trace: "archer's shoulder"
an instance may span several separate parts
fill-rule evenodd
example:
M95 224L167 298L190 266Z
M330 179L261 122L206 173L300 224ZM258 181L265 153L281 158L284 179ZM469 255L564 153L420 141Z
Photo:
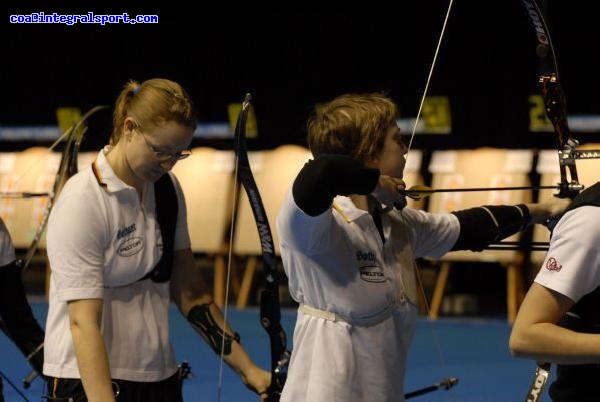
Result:
M597 225L600 220L600 205L583 205L565 213L554 229L552 239L563 239L581 242L592 241L596 248L600 243L600 226Z
M67 179L60 193L71 192L85 191L90 189L90 187L94 184L98 187L98 181L94 180L94 176L91 167L88 166L78 172L74 175Z

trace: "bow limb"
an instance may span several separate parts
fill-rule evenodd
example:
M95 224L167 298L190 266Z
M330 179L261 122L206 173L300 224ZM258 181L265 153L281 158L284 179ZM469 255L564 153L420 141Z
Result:
M39 242L46 227L48 219L56 197L66 179L67 169L73 154L73 148L75 132L73 125L66 133L66 143L61 155L61 157L59 165L51 191L48 196L46 207L42 216L42 219L36 231L33 239L24 257L21 261L21 265L23 269L27 268L38 248Z
M567 115L566 98L559 79L558 68L555 51L551 39L550 34L542 13L535 0L520 0L529 16L537 39L536 53L539 57L542 70L539 78L539 82L544 101L545 111L552 124L557 140L557 148L560 172L559 192L555 196L561 198L568 198L573 199L584 187L579 183L576 165L575 147L580 143L572 137L568 124ZM538 361L535 379L529 389L526 397L527 401L538 401L548 378L548 373L551 367L550 363ZM557 220L547 222L549 227L553 227ZM540 376L540 372L546 374Z
M98 111L106 108L108 106L96 106L90 110L77 122L70 127L61 137L66 139L66 143L62 153L52 190L48 195L48 201L42 219L36 231L33 239L23 259L19 260L23 270L28 266L37 250L41 237L45 230L49 217L52 208L56 198L68 178L77 173L77 162L78 152L84 135L87 130L87 119L92 115Z
M38 197L48 197L52 194L48 192L14 191L2 191L0 194L0 198L5 198L16 199ZM72 133L74 126L72 126L63 133L47 148L46 148L48 152L52 151L62 142L67 140ZM38 161L27 168L27 173L31 170L40 162ZM27 174L22 174L16 179L15 183L19 183L20 181Z
M279 284L277 268L277 258L272 233L264 206L249 163L246 140L246 122L251 103L251 94L246 94L236 125L234 139L234 146L236 157L236 178L243 186L247 194L257 227L261 245L263 269L266 279L266 284L260 295L260 321L262 326L268 334L270 342L271 364L271 383L268 390L268 401L279 401L282 389L286 379L287 369L291 353L287 348L287 339L286 334L281 324L281 310L279 298Z
M580 142L572 136L568 123L566 98L559 78L558 65L555 51L548 28L541 11L535 0L520 0L530 18L537 39L536 52L540 60L541 73L539 79L540 88L544 101L545 111L553 127L557 140L557 146L560 174L559 192L555 196L561 198L573 198L585 187L579 183L576 165L576 159L600 158L600 151L592 151L582 152L575 149Z
M84 135L87 130L87 119L93 114L100 110L107 108L107 106L96 106L90 110L77 122L70 127L50 148L51 151L60 141L66 139L66 143L62 153L55 180L52 187L52 191L48 194L48 202L45 209L42 220L24 257L18 261L22 271L29 265L38 247L39 242L46 227L52 207L57 196L69 177L73 176L77 171L77 162L79 149ZM27 390L31 383L40 374L33 370L23 379L23 385ZM43 342L38 348L42 348ZM32 193L21 193L24 194L34 194Z
M16 262L19 267L23 270L28 267L36 251L43 232L44 232L51 209L56 195L60 189L61 185L60 183L64 183L65 166L68 166L69 162L72 157L72 145L74 140L75 126L74 124L63 134L59 138L50 148L51 150L60 142L66 139L67 143L62 153L61 158L54 182L50 193L45 194L48 198L47 204L41 222L36 231L33 239L24 257ZM39 374L36 370L32 370L23 381L24 388L29 388L30 384ZM1 373L8 382L23 398L26 402L28 399ZM34 352L27 357L28 360L43 347L43 343L38 346ZM28 193L14 193L15 198L27 198L22 195ZM7 330L0 324L0 330L8 335Z

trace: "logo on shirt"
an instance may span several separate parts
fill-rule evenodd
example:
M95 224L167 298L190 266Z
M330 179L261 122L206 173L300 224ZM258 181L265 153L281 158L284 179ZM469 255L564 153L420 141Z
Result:
M551 257L547 259L546 264L546 269L550 270L551 271L559 271L563 268L562 267L554 257Z
M379 266L365 266L360 268L360 275L361 279L367 282L374 283L380 283L385 282L386 279L383 272Z
M136 231L136 227L135 223L132 224L124 228L118 230L117 237L117 239L120 239Z
M136 254L142 250L144 242L142 237L131 237L121 242L117 248L117 252L120 256L124 257L128 257Z
M376 261L374 252L368 251L357 251L356 255L357 261L362 262L362 261L373 262L373 263Z
M376 258L374 253L370 251L357 251L356 258L360 266L359 270L361 279L367 282L374 283L383 283L386 279L382 270L376 263ZM362 265L366 263L366 265Z

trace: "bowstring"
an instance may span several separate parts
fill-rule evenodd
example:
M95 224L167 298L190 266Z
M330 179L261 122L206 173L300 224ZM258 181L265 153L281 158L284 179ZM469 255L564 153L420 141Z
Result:
M429 86L433 73L437 60L439 52L444 36L447 23L451 10L454 0L450 0L448 8L446 13L441 31L436 48L433 59L423 93L420 102L416 117L414 121L409 142L408 146L407 155L408 160L408 151L410 151L415 134L419 119L422 112L423 105L427 95Z
M240 184L238 179L239 157L238 152L235 152L234 165L234 180L232 192L231 211L229 234L228 254L226 268L227 271L225 281L226 283L222 310L224 322L224 328L227 322L228 312L229 311L228 304L233 253L233 247L235 224L235 216L239 201ZM221 402L221 394L223 378L224 359L225 337L223 336L221 341L220 360L218 376L217 393L217 402Z
M226 283L222 310L224 322L224 329L227 324L228 311L229 311L228 303L230 288L230 283L233 253L233 247L235 227L236 214L239 203L240 193L240 187L243 186L238 175L239 170L241 147L239 143L245 139L237 138L239 130L239 136L246 136L245 127L246 122L244 115L249 104L244 101L234 129L234 176L234 180L232 192L231 211L229 234L228 257L226 268L227 271L225 279ZM217 402L221 402L221 395L223 378L224 358L225 338L223 335L221 343L220 359L217 390ZM247 152L247 149L243 151Z
M423 93L421 97L416 117L414 121L408 145L407 146L406 156L405 160L408 161L416 130L427 94L440 49L445 33L447 24L454 0L450 0L449 3L435 50L433 60L428 75ZM415 275L427 315L427 316L430 321L430 306L420 273L416 261L413 265L414 267ZM431 333L438 358L442 367L446 367L444 356L438 334L434 327L430 326Z

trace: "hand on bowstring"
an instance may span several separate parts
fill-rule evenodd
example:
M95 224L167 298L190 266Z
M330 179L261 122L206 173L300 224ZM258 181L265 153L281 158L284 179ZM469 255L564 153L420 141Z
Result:
M403 188L402 189L398 188L399 193L406 197L410 198L416 201L419 201L431 195L435 190L427 186L423 185L414 185L407 189Z
M406 200L404 195L399 191L405 189L405 182L401 179L385 175L380 175L379 179L374 191L372 193L380 203L386 206L396 206L396 208L401 209L406 205Z

